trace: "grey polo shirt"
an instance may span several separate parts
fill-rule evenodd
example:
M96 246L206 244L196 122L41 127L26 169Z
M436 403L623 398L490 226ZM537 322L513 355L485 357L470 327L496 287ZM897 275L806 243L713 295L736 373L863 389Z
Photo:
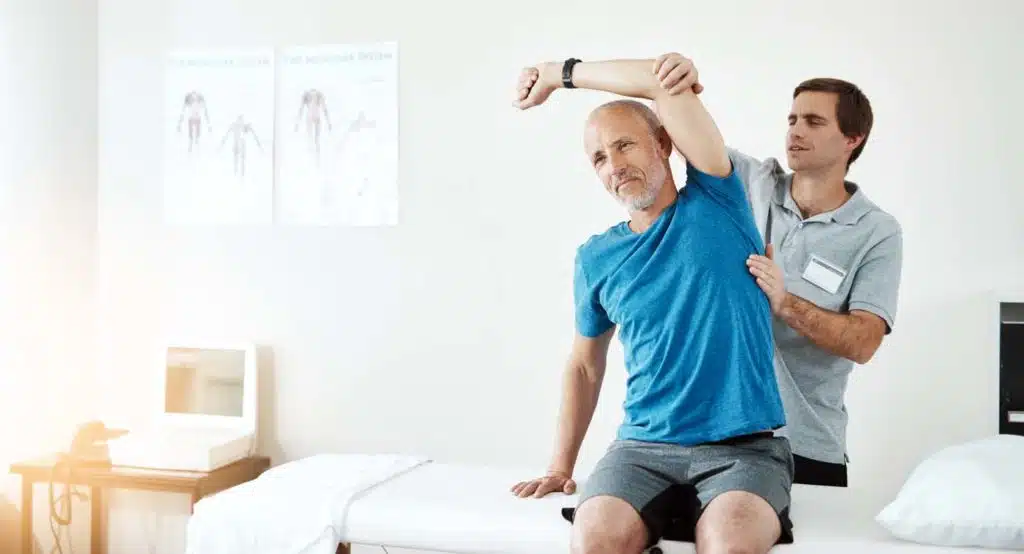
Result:
M847 189L853 192L851 198L837 209L804 219L790 193L792 174L787 174L777 160L771 158L761 161L730 148L734 169L744 181L757 225L766 241L774 244L776 262L784 269L786 290L825 309L837 312L863 310L876 314L886 322L888 335L895 323L902 262L902 230L896 219L871 202L855 183L847 182ZM824 462L843 463L847 462L846 435L848 417L844 400L847 384L854 362L825 351L775 316L773 323L775 343L775 367L788 423L779 433L790 438L794 454ZM765 237L770 218L771 236Z

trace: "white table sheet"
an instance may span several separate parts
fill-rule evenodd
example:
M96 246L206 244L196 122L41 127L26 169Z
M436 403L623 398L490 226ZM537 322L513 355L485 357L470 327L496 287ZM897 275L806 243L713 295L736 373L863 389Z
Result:
M221 554L225 552L292 554L333 554L338 542L436 551L457 554L568 554L571 525L561 517L561 508L576 505L576 497L557 493L541 499L519 499L509 491L513 484L536 473L527 470L429 462L423 457L324 455L274 468L258 479L200 501L189 524L186 554ZM851 490L797 485L793 492L794 544L776 546L774 554L866 554L962 554L973 553L994 554L992 550L944 548L912 544L889 537L873 520L874 513L858 503ZM659 545L665 554L696 554L692 544L664 541Z

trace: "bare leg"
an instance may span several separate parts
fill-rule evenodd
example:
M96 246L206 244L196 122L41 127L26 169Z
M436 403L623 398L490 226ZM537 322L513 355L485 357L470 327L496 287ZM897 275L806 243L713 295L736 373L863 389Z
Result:
M199 119L195 118L191 118L189 121L189 147L188 151L191 153L193 149L193 146L197 146L200 132L200 123Z
M644 551L647 541L647 529L634 508L622 499L610 496L595 496L581 503L575 514L570 543L570 554L640 554Z
M698 521L696 528L696 546L697 554L767 554L779 539L781 532L779 517L769 503L759 496L745 491L728 491L712 500Z
M320 159L320 120L318 116L313 123L313 139L315 159L316 164L319 165Z
M309 154L314 154L316 151L316 135L315 131L316 119L314 115L310 114L307 118L305 123L307 138L307 146Z

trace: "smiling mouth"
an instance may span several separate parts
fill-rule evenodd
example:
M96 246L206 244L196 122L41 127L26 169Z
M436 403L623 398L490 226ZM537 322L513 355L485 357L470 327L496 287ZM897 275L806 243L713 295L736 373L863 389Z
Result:
M805 151L807 150L807 148L795 146L790 146L788 150L792 152Z

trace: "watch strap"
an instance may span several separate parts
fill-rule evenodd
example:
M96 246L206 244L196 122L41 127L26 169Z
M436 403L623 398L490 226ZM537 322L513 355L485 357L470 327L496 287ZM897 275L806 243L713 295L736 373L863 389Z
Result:
M564 87L568 89L576 88L572 81L573 67L576 63L580 63L582 60L575 58L569 58L563 63L562 74L562 82Z

